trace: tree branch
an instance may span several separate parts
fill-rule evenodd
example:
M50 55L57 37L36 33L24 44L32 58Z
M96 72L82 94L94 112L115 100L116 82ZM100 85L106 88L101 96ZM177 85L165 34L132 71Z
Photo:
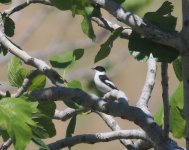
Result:
M148 108L148 103L151 96L152 91L155 83L156 71L157 67L156 69L156 59L151 55L153 54L151 54L148 60L148 67L146 79L141 95L138 101L136 106L142 109L146 114L151 115L151 114Z
M162 82L161 80L162 88L162 93L163 91L162 96L163 100L164 112L164 133L166 138L169 138L169 126L170 116L169 118L170 114L169 100L168 87L168 71L167 73L168 69L168 63L162 63L161 66L161 70Z
M168 46L172 47L176 49L182 53L183 45L182 39L180 37L179 33L175 32L174 33L166 32L163 31L158 28L150 23L146 22L136 15L134 15L130 12L125 9L124 9L118 4L111 0L90 0L92 4L97 5L98 5L106 10L120 21L126 24L139 33L140 33L145 36L145 37L150 39L155 42ZM6 15L10 15L22 9L23 9L32 3L39 3L48 5L52 5L52 3L48 0L30 0L27 2L25 2L19 5L8 10L5 10L4 14Z
M166 32L163 31L159 28L145 21L138 16L136 15L134 15L130 12L123 8L118 4L112 0L90 0L90 1L93 5L97 5L105 9L106 10L120 21L131 27L134 30L143 35L147 38L153 41L161 44L164 45L172 47L178 50L179 51L181 51L183 46L182 45L182 41L179 35L179 33L175 32L174 33Z
M120 100L120 102L111 101L105 101L102 99L93 94L89 94L79 89L66 88L62 87L51 87L49 88L43 89L36 91L32 92L29 96L34 97L40 101L53 100L63 100L67 99L72 100L80 105L84 106L86 109L90 109L94 111L98 111L103 112L110 115L120 117L132 121L139 126L146 132L148 136L152 141L157 149L164 149L162 148L169 150L171 146L171 143L167 142L170 140L166 140L163 134L163 132L161 128L156 124L152 117L146 114L140 109L132 106L126 105L126 99L124 103ZM119 93L117 94L113 94L114 96L117 95L119 96L124 95L121 91L116 91ZM119 97L119 99L125 99L124 98L124 97ZM117 90L113 91L114 92Z
M8 140L1 145L0 150L6 150L11 146L12 142L13 141L9 138Z
M96 113L101 117L112 131L117 131L122 130L116 120L114 120L112 116L104 114L105 113L98 112L94 112ZM129 150L136 150L136 148L134 146L133 142L131 140L121 139L120 138L120 142Z
M61 76L54 70L43 61L39 59L31 57L29 54L24 51L23 51L14 44L5 36L3 32L0 32L0 43L4 45L9 51L9 52L13 54L19 58L23 61L24 61L24 63L34 67L36 68L43 73L50 79L52 83L59 86L62 85L63 81Z
M115 131L103 133L89 134L77 135L72 137L68 137L64 139L57 141L48 145L50 149L57 150L65 147L69 147L73 146L77 144L84 143L92 144L100 142L108 142L113 140L122 139L141 139L145 139L146 135L145 136L145 132L137 130L128 130L130 131L124 130L120 130L122 131Z
M78 109L78 110L70 108L66 108L68 109L63 110L65 111L55 110L54 118L52 119L62 120L60 121L65 121L71 118L73 115L78 114L82 112L85 112L87 110L85 109Z
M11 94L11 97L18 97L24 93L28 88L31 84L33 79L36 77L38 77L36 76L42 73L37 70L36 70L34 71L26 78L24 80L21 86L22 87L18 87L20 88L15 92L17 93Z
M12 14L25 8L28 6L33 3L39 3L47 5L51 5L52 7L52 3L48 0L27 0L27 1L16 6L6 10L3 12L4 15L9 16Z
M117 24L113 24L113 23L103 18L95 17L90 18L95 22L101 27L112 32L118 28L121 27L121 26ZM131 33L132 33L132 29L130 28L125 27L120 36L120 37L124 37L122 38L128 39Z
M188 93L189 89L189 64L188 66L189 62L189 52L187 55L183 55L182 58L182 67L183 81L184 97L184 114L186 121L186 149L189 149L189 91Z

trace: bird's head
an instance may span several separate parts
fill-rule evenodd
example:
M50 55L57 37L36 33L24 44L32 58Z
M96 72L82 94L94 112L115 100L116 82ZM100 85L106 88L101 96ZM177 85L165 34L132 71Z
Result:
M95 66L97 67L91 69L98 71L99 72L106 72L105 68L101 66Z

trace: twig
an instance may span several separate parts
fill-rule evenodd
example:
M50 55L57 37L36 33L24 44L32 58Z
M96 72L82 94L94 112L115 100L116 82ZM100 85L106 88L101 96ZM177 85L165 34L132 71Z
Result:
M38 75L42 73L37 70L35 70L25 79L24 80L21 87L19 87L19 89L15 92L17 93L11 94L11 97L18 97L24 93L28 88L31 84L33 79Z
M11 146L12 142L13 141L9 138L8 140L1 145L0 150L6 150Z
M162 63L161 66L161 70L162 82L161 80L162 88L162 93L163 91L162 96L163 100L164 112L164 134L166 138L169 138L169 126L170 116L169 118L170 114L169 100L168 87L168 63Z
M78 114L82 112L85 112L87 110L85 109L78 109L78 110L70 108L66 108L68 109L63 110L65 111L55 110L54 119L61 120L61 121L65 121L71 118L73 115Z
M137 107L141 108L146 114L151 115L151 114L148 108L148 103L151 96L152 91L155 83L156 71L156 62L155 58L151 54L148 61L148 67L146 79L141 95L137 103Z
M9 16L12 14L25 8L31 4L34 3L39 3L47 5L52 5L52 3L48 0L27 0L27 1L16 6L6 10L3 12L4 15Z
M117 122L112 116L104 114L105 113L98 112L94 112L96 113L101 117L112 131L117 131L122 130L118 123ZM120 138L120 142L129 150L135 150L136 148L134 146L133 142L131 140L121 139Z
M49 148L55 150L57 150L66 147L70 147L80 143L85 143L92 144L100 142L106 142L118 139L145 139L146 135L145 136L145 132L140 131L136 130L128 130L130 131L125 130L121 130L119 131L115 131L103 133L89 134L77 135L72 137L68 137L64 139L57 141L48 145Z
M95 17L90 18L95 22L101 27L112 32L118 28L122 26L119 26L121 25L115 24L109 21L104 18L100 17L102 18ZM125 27L120 36L124 38L128 39L132 31L132 29L131 28L127 28Z

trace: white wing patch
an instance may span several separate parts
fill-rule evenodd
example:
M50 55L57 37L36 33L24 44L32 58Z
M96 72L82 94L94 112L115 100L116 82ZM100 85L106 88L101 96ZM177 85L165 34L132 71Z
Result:
M109 80L105 80L105 84L106 83L110 84L115 87L114 83Z

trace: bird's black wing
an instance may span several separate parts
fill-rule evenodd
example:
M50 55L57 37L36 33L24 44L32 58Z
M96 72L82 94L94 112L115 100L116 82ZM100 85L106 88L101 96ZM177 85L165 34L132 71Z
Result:
M108 86L112 88L112 89L116 89L119 90L117 88L111 80L105 75L99 75L99 79Z

